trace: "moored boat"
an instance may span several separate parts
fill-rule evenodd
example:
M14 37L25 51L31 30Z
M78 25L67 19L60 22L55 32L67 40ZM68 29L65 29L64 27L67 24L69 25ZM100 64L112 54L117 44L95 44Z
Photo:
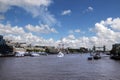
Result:
M16 52L15 53L15 57L24 57L25 52L18 51Z
M32 57L36 57L41 56L37 53L33 52L31 54Z
M93 58L96 59L101 59L101 56L99 55L94 55Z
M94 58L91 56L87 58L89 59L87 60L92 60Z

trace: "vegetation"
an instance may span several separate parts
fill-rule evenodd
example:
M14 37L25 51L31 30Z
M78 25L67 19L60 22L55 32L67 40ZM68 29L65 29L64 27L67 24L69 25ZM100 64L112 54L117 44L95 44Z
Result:
M83 47L80 47L80 49L76 49L68 48L68 51L71 53L87 53L88 51L88 49Z
M44 50L36 49L26 49L27 52L44 52Z

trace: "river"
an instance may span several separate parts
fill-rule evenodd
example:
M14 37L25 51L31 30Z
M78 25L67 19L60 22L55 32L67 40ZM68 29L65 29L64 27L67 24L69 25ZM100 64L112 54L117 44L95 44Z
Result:
M120 80L120 61L111 60L108 56L103 56L101 59L97 60L87 60L88 54L67 54L63 57L57 57L57 55L51 55L45 56L41 55L40 57L18 57L20 58L14 57L6 57L0 58L0 80Z

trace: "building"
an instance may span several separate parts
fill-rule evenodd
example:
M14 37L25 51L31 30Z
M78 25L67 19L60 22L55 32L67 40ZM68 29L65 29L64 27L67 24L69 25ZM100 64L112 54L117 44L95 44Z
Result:
M112 46L111 55L118 56L120 56L120 44L113 44Z
M0 54L5 55L3 56L9 55L13 55L13 46L7 44L6 40L2 38L4 37L1 35L0 36Z

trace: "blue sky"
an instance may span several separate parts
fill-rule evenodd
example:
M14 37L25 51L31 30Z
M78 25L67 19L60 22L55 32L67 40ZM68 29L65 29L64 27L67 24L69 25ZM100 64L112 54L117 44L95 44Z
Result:
M27 0L29 1L24 0L20 1L21 0L12 0L14 1L6 0L0 0L1 7L0 10L0 24L4 26L8 24L10 25L11 29L17 26L17 28L22 28L23 32L27 33L31 33L31 34L43 39L47 40L52 39L55 41L59 40L62 38L66 39L66 41L69 36L71 36L76 39L84 38L85 37L91 39L89 38L95 37L99 37L98 35L99 31L97 32L95 31L96 27L95 25L96 23L100 23L102 21L107 21L108 18L112 18L113 20L120 17L120 0L37 0ZM8 32L4 31L0 33L8 37L9 34L10 36L10 33L6 34ZM14 35L12 34L14 37L20 35ZM28 25L32 25L30 26L28 28ZM43 27L46 25L48 27ZM43 26L42 28L40 27ZM114 43L116 40L113 42ZM45 28L45 32L44 30Z

